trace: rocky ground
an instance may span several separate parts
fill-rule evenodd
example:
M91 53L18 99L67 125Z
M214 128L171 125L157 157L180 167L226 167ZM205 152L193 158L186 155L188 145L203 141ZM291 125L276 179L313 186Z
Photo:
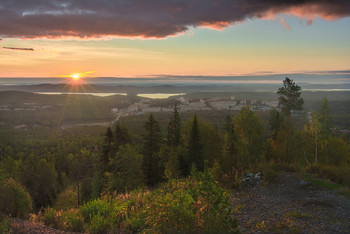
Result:
M350 233L350 199L344 197L333 191L327 191L308 184L300 180L296 174L281 173L278 177L277 181L266 186L259 185L254 187L246 188L232 194L232 206L234 210L234 216L237 218L239 227L242 233L261 233L265 232L270 233Z
M43 224L35 223L19 219L13 219L11 220L13 231L13 233L18 234L56 234L69 233L67 232L66 232L54 229L50 227L42 225Z

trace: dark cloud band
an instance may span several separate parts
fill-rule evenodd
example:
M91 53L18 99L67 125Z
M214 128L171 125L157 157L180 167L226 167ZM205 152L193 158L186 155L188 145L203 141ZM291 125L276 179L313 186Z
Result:
M305 18L310 22L317 16L327 20L333 20L350 15L350 1L346 0L230 0L122 0L115 1L109 0L0 0L0 37L5 38L13 37L24 38L39 38L46 37L50 38L65 37L95 38L111 36L155 38L161 38L182 33L192 27L209 27L217 29L251 18L270 18L280 13L285 13Z
M2 47L3 49L14 50L29 51L34 51L34 49L32 48L24 48L10 47Z

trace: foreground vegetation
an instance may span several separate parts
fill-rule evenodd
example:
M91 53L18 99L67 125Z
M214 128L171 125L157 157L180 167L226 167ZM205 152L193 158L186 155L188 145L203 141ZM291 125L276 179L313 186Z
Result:
M225 126L220 128L194 115L184 123L175 105L164 132L153 114L149 115L143 124L143 128L130 133L126 124L118 122L115 126L106 129L96 128L71 129L64 132L41 129L14 133L8 130L1 135L0 148L0 206L1 216L28 218L30 212L38 213L31 219L68 231L86 231L94 233L102 233L107 231L144 232L163 232L171 230L175 232L213 232L222 226L222 232L236 231L236 224L232 218L227 194L223 188L231 189L238 186L240 178L247 172L263 171L266 181L274 181L276 170L295 171L304 171L346 186L350 186L350 147L348 142L331 131L333 123L327 99L323 99L318 112L314 112L302 123L292 116L292 111L301 109L303 105L300 88L291 79L286 79L278 92L280 98L279 109L271 111L265 124L259 115L246 106L236 115L227 117ZM3 231L8 227L3 221Z
M154 190L137 190L128 193L108 195L86 203L77 209L62 210L46 209L43 214L39 213L31 218L35 221L41 221L45 224L63 230L69 231L97 233L116 232L145 232L149 233L180 232L211 233L218 232L236 232L237 225L235 220L231 217L232 213L229 202L229 194L224 191L211 177L210 173L206 171L203 173L199 173L185 180L173 180L163 184Z

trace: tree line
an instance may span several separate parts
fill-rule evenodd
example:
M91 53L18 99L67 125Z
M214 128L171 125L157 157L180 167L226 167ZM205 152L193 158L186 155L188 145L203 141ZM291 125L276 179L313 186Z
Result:
M153 114L149 115L143 126L144 130L142 145L134 143L131 136L139 133L130 133L126 125L121 122L107 128L100 139L88 141L79 148L72 151L66 150L60 151L58 146L51 142L58 152L53 152L49 146L38 154L31 151L31 155L11 157L3 155L1 159L0 185L7 188L14 187L31 197L35 209L57 204L59 200L68 202L64 194L75 197L72 201L72 206L97 198L103 195L128 192L144 186L153 187L163 182L180 178L185 178L194 173L210 170L217 180L227 185L231 184L235 177L240 177L244 172L257 170L263 164L273 164L283 167L308 167L320 170L320 165L324 165L334 168L343 168L345 172L350 166L349 154L350 150L349 144L341 137L332 134L332 119L327 99L323 99L319 112L313 112L308 117L308 123L302 128L296 128L293 118L294 114L301 110L304 102L301 96L301 87L295 84L293 80L286 78L283 82L283 86L276 91L279 97L279 108L274 110L270 111L269 126L270 135L265 138L261 117L248 106L243 107L238 115L228 116L224 132L219 130L216 126L203 120L195 115L190 120L183 122L180 116L178 107L175 105L166 130L166 135L162 135L161 127ZM60 143L62 147L73 142L64 141Z

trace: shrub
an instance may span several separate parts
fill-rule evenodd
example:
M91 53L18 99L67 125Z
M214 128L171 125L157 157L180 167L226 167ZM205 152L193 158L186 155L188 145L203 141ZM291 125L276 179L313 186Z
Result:
M43 217L46 224L56 225L59 228L67 231L71 231L95 233L116 233L120 232L133 233L138 232L161 233L173 232L196 233L210 233L214 232L225 233L236 230L237 224L232 218L232 212L230 208L229 195L212 179L212 175L205 171L204 173L200 173L186 180L172 180L160 186L159 188L152 191L136 191L129 193L116 195L114 198L103 198L92 201L85 204L78 209L74 209L66 211L55 211L51 209L47 209Z
M69 210L62 213L62 222L59 222L63 224L62 227L64 230L72 232L83 232L84 228L84 220L81 214L76 210L72 209L73 210Z
M112 212L112 207L110 203L105 200L97 199L87 203L82 206L81 206L79 210L81 214L85 221L90 222L90 221L95 215L99 215L104 217L108 217Z
M335 166L316 164L312 164L307 167L306 166L306 171L310 173L315 174L320 177L324 179L327 179L335 183L341 184L345 185L350 186L350 168L346 166L337 167Z
M109 230L111 225L110 224L108 221L108 219L99 213L95 215L91 218L91 221L88 228L89 233L105 233Z
M74 208L77 204L77 192L71 188L64 191L58 195L55 203L54 207L56 210L60 210L61 209L66 210Z
M309 165L305 168L306 172L313 174L319 174L320 172L320 165L318 164L311 164Z
M264 183L271 183L276 181L278 177L278 169L276 164L272 162L268 163L261 164L258 168L258 171L262 172L263 176L263 179Z
M14 217L18 217L22 218L28 215L29 213L32 209L32 202L31 198L29 194L20 183L11 178L5 182L1 189L2 190L0 194L0 212L10 215Z
M8 218L0 214L0 233L11 233L13 232L11 227L10 222Z
M58 221L59 221L57 217L56 216L56 212L55 210L51 208L48 208L44 210L44 213L42 217L41 216L41 220L45 225L50 226L55 228L58 227Z

